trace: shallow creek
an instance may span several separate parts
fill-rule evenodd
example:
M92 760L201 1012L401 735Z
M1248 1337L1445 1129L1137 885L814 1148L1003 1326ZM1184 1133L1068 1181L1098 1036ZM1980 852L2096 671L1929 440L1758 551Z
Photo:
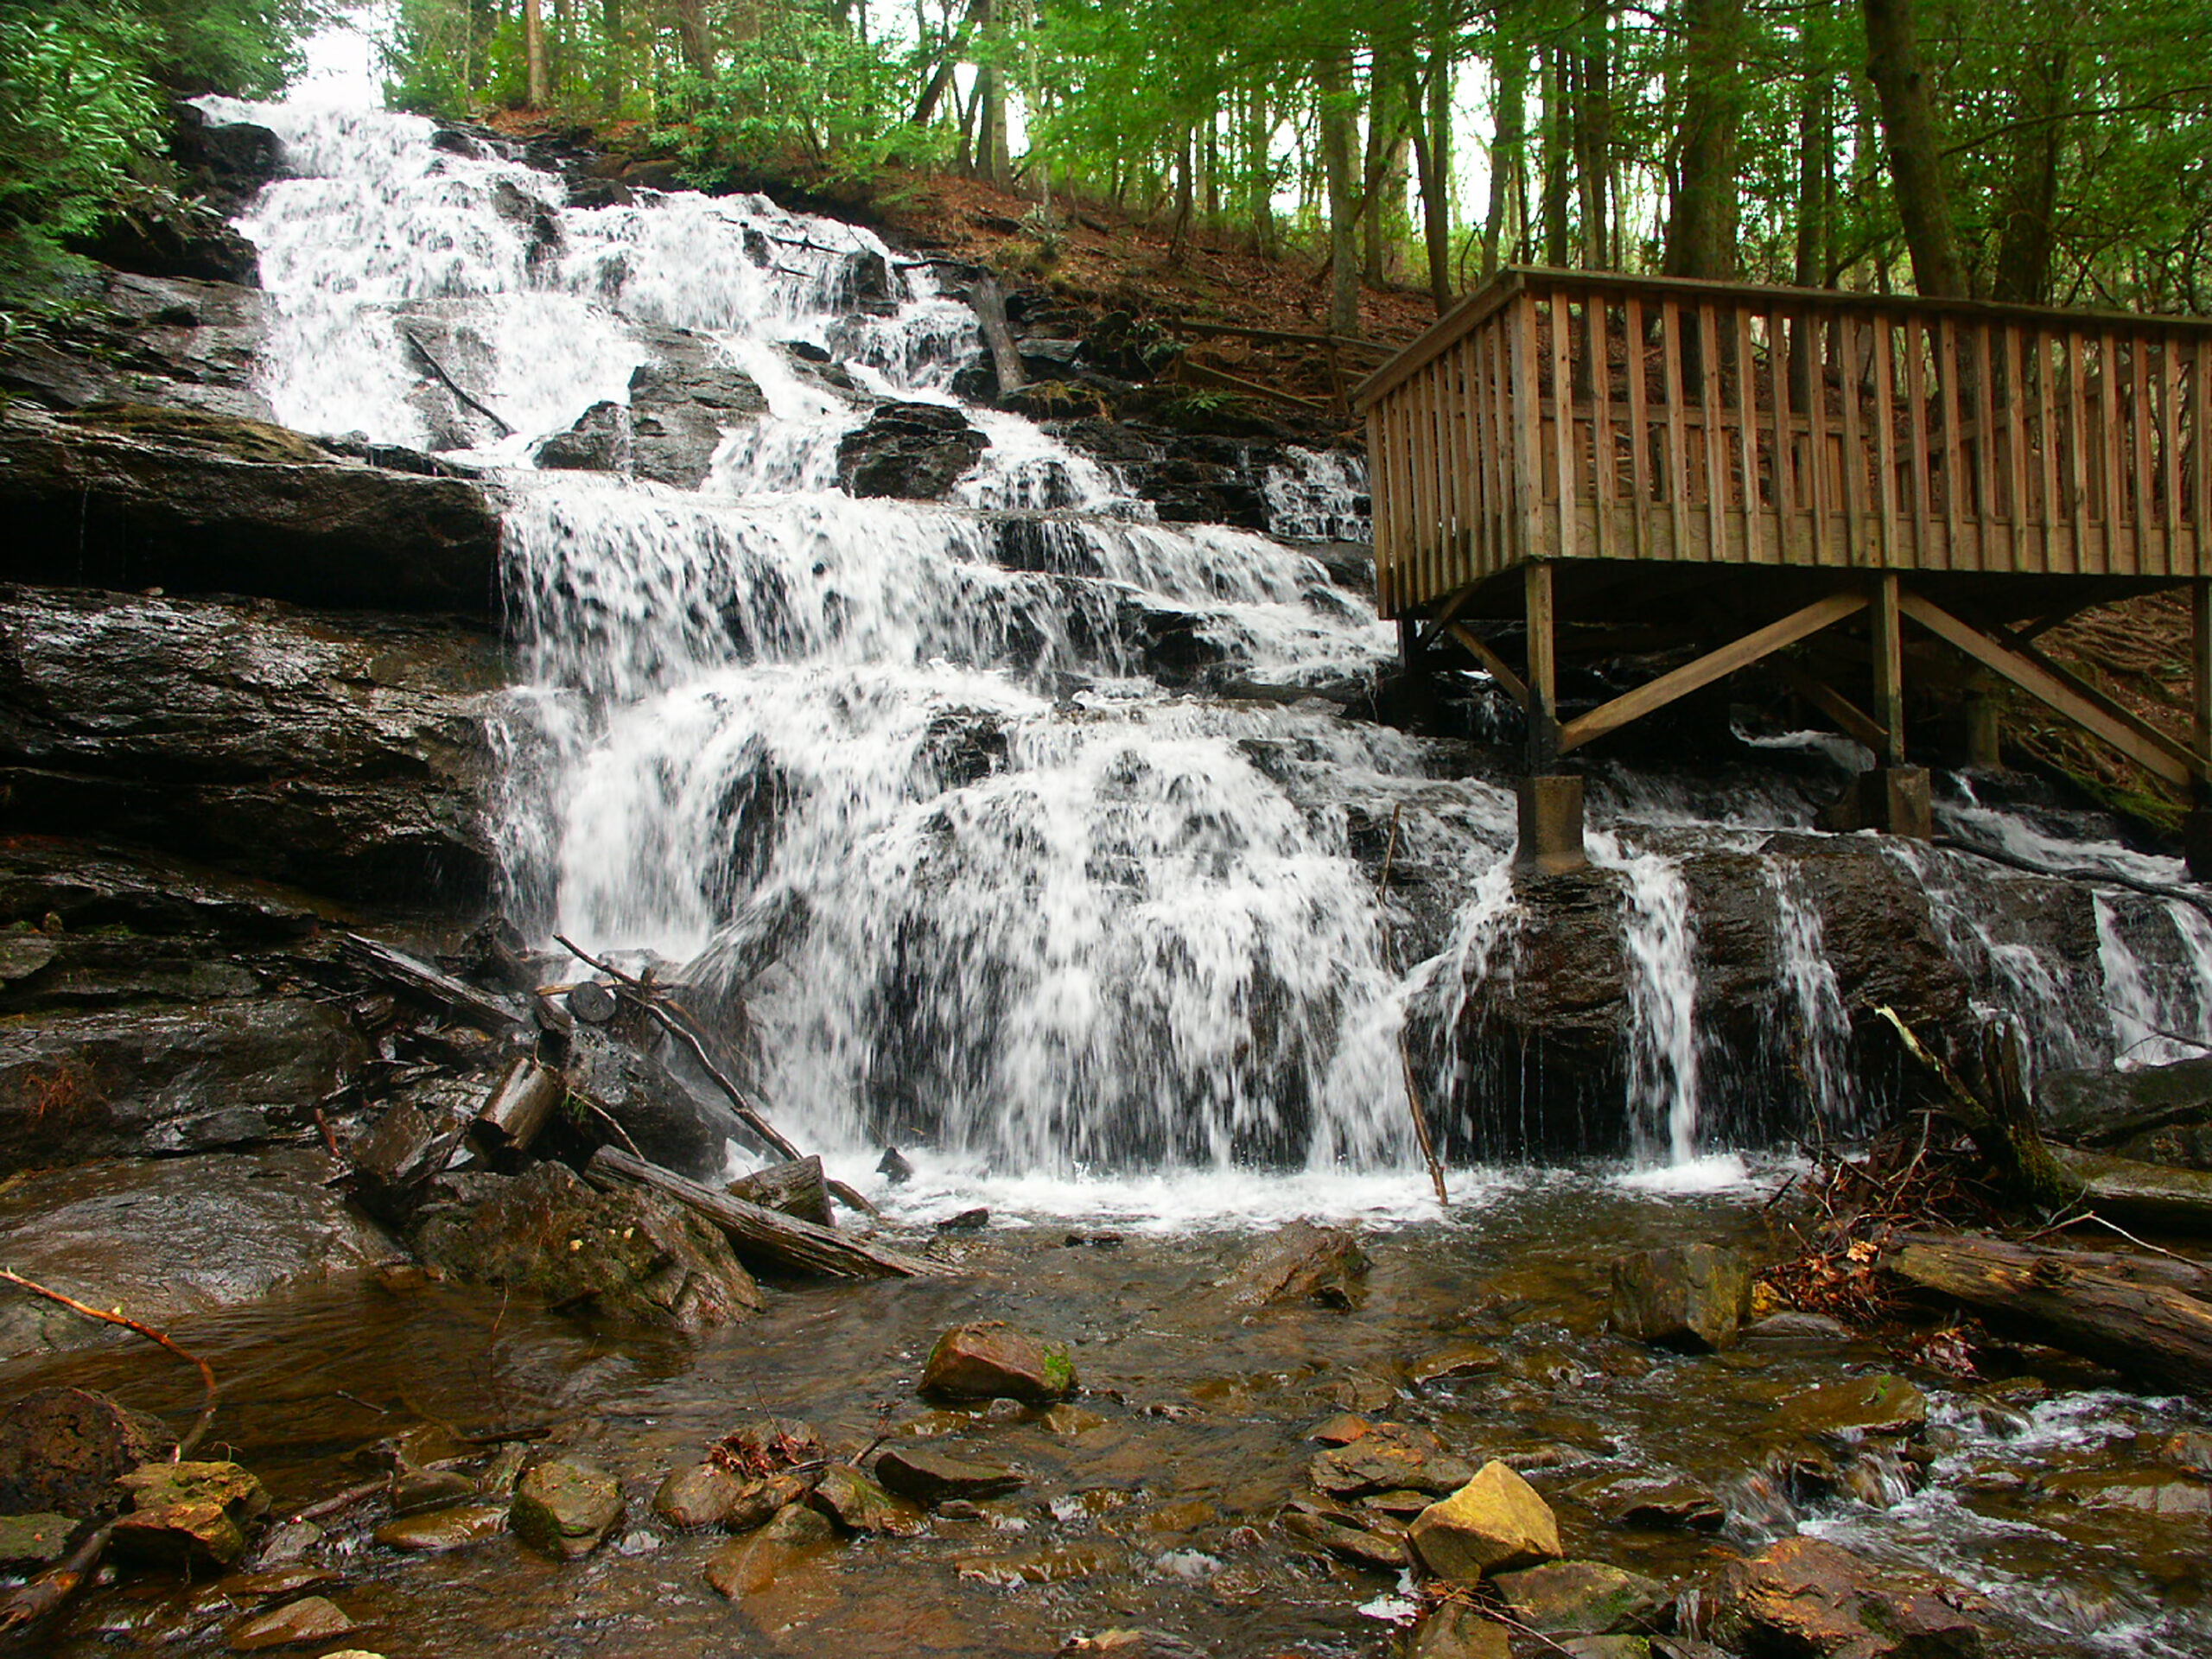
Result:
M197 1323L187 1335L223 1375L226 1399L211 1439L261 1474L283 1514L373 1475L358 1453L416 1425L550 1427L550 1445L620 1472L630 1509L612 1541L588 1562L556 1567L505 1535L444 1555L404 1555L366 1539L380 1505L332 1524L337 1599L364 1626L359 1643L391 1656L594 1652L1051 1654L1076 1634L1141 1624L1223 1653L1382 1654L1410 1605L1397 1578L1307 1552L1277 1519L1309 1486L1310 1431L1338 1411L1428 1427L1463 1457L1532 1452L1529 1476L1557 1508L1567 1550L1689 1586L1730 1554L1801 1526L1893 1561L1941 1567L1993 1598L2022 1654L2198 1654L2212 1647L2205 1515L2142 1508L2194 1490L2163 1448L2173 1435L2212 1427L2198 1408L2097 1389L2096 1377L2049 1351L2027 1351L2035 1377L1958 1384L1865 1344L1688 1358L1643 1350L1605 1333L1606 1262L1614 1251L1694 1238L1772 1250L1762 1208L1771 1184L1679 1195L1590 1175L1464 1179L1451 1219L1385 1222L1369 1231L1370 1294L1358 1310L1236 1308L1218 1286L1255 1230L1001 1217L984 1233L938 1236L963 1274L946 1281L778 1288L765 1315L700 1346L599 1329L483 1291L377 1278ZM932 1518L919 1535L827 1545L733 1605L703 1581L721 1534L679 1535L651 1513L656 1484L737 1424L771 1411L812 1422L834 1453L850 1456L879 1435L934 1435L1020 1468L1027 1485L969 1519ZM1819 1383L1897 1368L1929 1394L1931 1481L1910 1494L1888 1450L1869 1450L1847 1495L1796 1510L1769 1464L1808 1445L1787 1423L1788 1398ZM969 1318L1006 1318L1071 1343L1083 1392L1056 1411L932 1408L914 1387L934 1335ZM223 1651L224 1629L247 1605L224 1588L149 1577L91 1596L55 1637L57 1654ZM107 1389L182 1421L197 1402L190 1373L138 1345L9 1367L10 1390L62 1380ZM1606 1518L1608 1485L1652 1476L1690 1479L1717 1495L1729 1516L1719 1534L1630 1527ZM1475 1343L1496 1351L1496 1370L1415 1385L1421 1362Z

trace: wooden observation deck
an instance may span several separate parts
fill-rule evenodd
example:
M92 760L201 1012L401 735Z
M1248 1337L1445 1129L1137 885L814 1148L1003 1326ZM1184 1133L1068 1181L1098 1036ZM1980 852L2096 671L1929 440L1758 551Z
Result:
M1559 757L1738 670L1843 624L1866 667L1871 709L1844 690L1834 651L1775 664L1789 683L1879 757L1863 795L1867 822L1926 833L1926 776L1904 764L1902 626L1911 622L2079 723L2204 806L2212 765L2212 547L2204 528L2212 515L2212 322L1516 268L1466 300L1365 381L1379 608L1400 623L1408 664L1446 639L1461 645L1529 710L1531 788L1573 786L1572 838L1541 834L1524 791L1522 857L1552 868L1580 860L1580 783L1554 776ZM2196 730L2186 745L2150 726L2037 650L2037 635L2091 605L2183 584L2195 592ZM1678 669L1560 724L1555 674L1579 639L1617 657L1635 639L1708 647Z

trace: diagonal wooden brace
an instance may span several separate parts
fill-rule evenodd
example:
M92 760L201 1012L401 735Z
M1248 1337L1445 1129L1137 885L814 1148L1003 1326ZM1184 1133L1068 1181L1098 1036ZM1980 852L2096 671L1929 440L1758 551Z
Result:
M1831 594L1582 715L1561 728L1557 747L1561 753L1599 738L1864 609L1870 601L1863 592Z
M2184 788L2212 768L2212 763L2156 729L2037 652L2026 655L1977 630L1929 601L1908 591L1900 595L1900 608L1905 616L1990 669L2168 783Z

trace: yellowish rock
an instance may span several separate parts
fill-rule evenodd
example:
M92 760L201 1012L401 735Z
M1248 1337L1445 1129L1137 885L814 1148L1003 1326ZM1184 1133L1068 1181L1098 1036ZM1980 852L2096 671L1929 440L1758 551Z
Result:
M1548 1504L1522 1478L1501 1461L1492 1460L1456 1491L1419 1513L1408 1530L1408 1540L1420 1562L1436 1576L1475 1582L1487 1573L1535 1566L1563 1556L1555 1517Z

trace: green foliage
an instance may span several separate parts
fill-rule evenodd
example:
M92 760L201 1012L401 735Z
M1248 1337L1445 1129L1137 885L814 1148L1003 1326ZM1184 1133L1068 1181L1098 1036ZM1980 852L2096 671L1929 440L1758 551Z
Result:
M72 263L65 242L95 230L121 201L159 180L167 103L164 88L252 93L273 91L296 65L298 35L316 15L306 0L0 0L0 327L11 332L55 303Z

